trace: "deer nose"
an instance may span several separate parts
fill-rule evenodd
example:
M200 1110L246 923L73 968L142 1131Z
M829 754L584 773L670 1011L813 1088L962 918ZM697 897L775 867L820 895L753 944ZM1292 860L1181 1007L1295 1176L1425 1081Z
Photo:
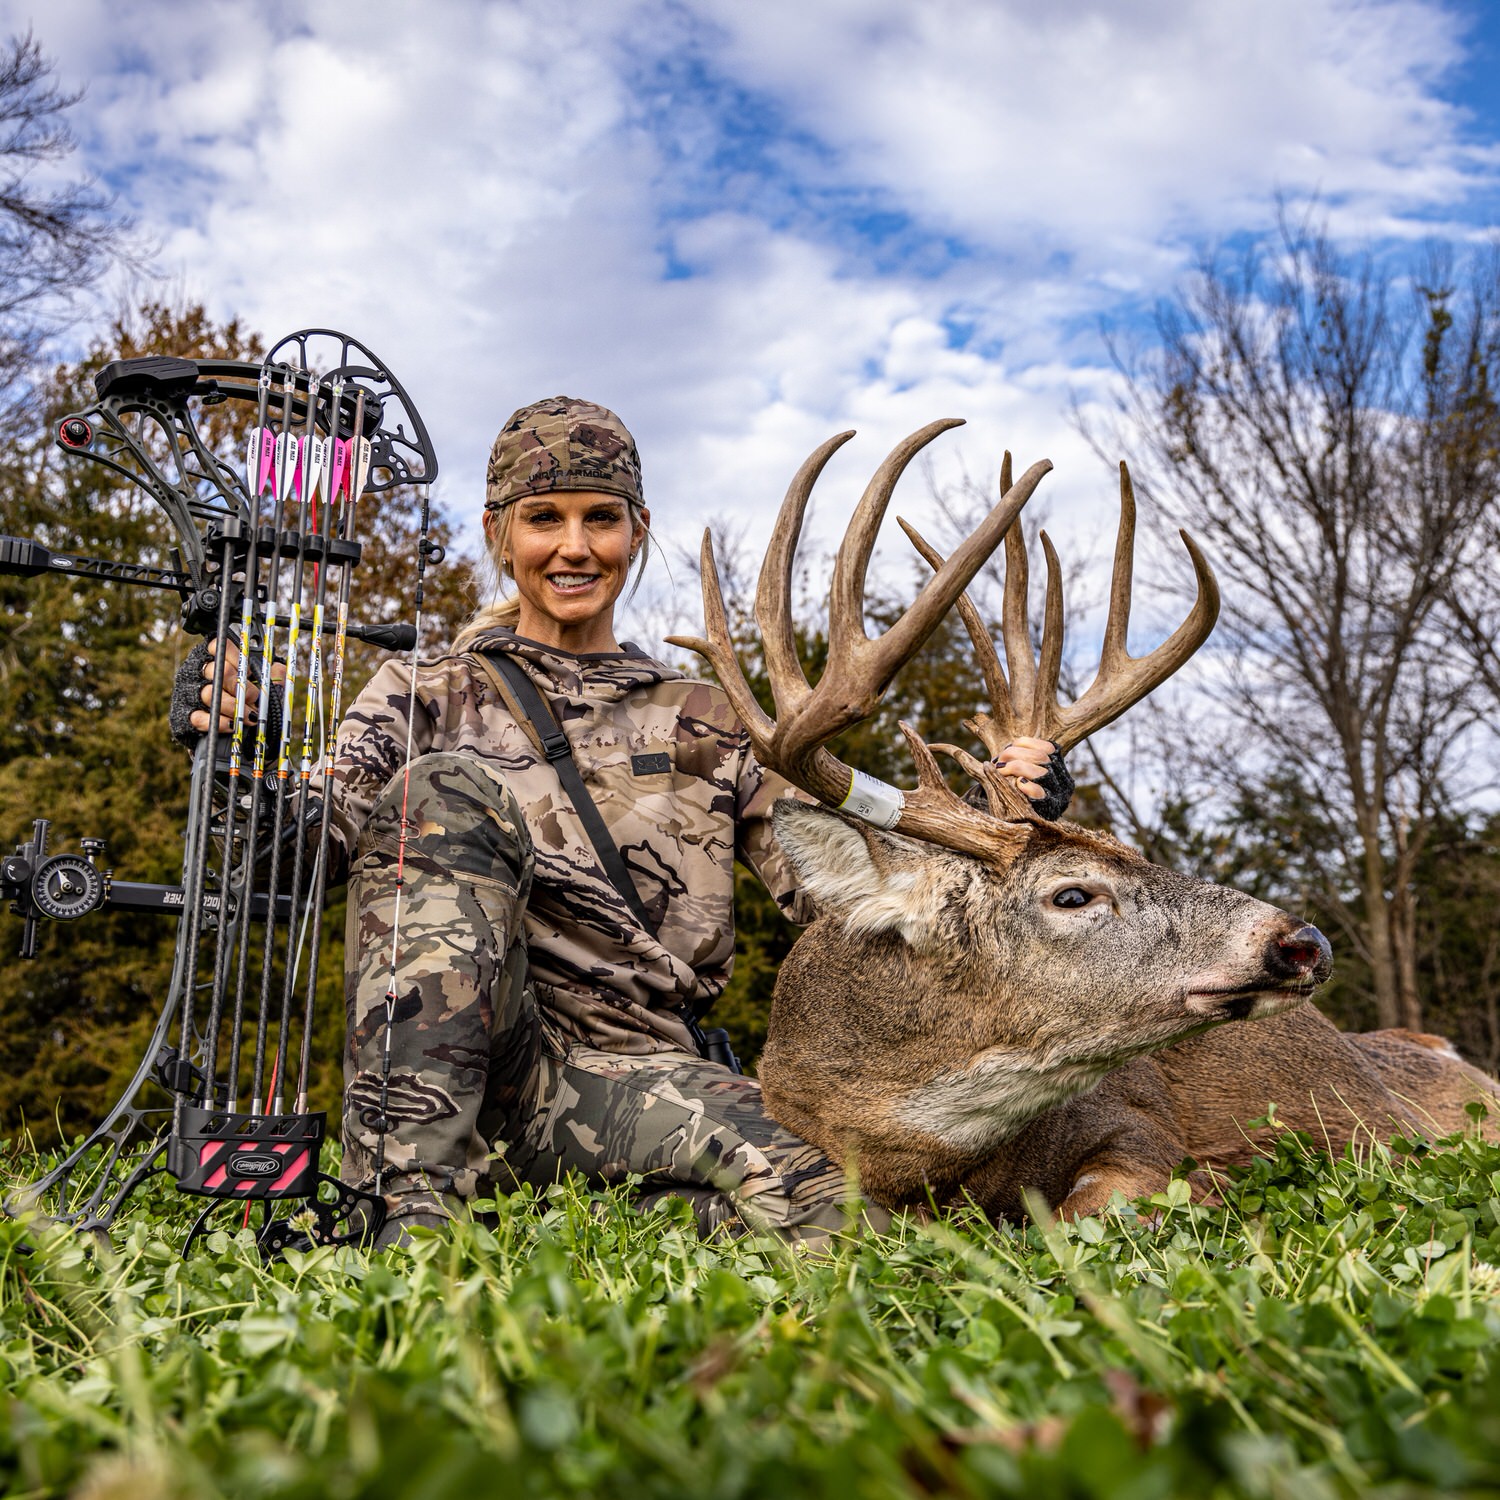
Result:
M1327 939L1315 926L1304 924L1293 931L1273 939L1268 956L1270 969L1277 977L1292 978L1310 978L1315 983L1322 983L1331 974L1332 964L1331 947Z

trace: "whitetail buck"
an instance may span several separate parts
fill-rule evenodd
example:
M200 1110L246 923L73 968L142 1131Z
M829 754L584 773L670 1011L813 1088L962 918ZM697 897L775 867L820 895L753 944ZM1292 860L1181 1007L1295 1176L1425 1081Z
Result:
M1050 739L1064 752L1125 711L1176 671L1209 635L1218 614L1218 587L1202 554L1184 532L1199 589L1188 619L1147 657L1128 656L1135 508L1127 471L1121 465L1121 515L1100 671L1075 704L1057 704L1063 610L1057 557L1044 533L1047 581L1043 639L1034 659L1027 620L1027 559L1016 516L1051 464L1037 463L1013 486L1006 457L999 504L946 562L906 529L936 572L907 613L875 641L864 633L863 598L868 561L895 482L914 454L955 421L932 423L897 446L868 485L837 555L830 592L828 667L812 688L797 659L790 602L794 555L812 485L848 432L825 442L794 477L773 532L754 605L777 717L761 710L734 655L710 538L701 557L708 640L677 638L712 663L763 762L827 806L787 799L776 806L776 832L821 913L781 966L760 1073L767 1108L780 1123L859 1170L866 1192L889 1207L970 1193L995 1214L1018 1212L1022 1189L1035 1188L1065 1214L1097 1212L1118 1188L1130 1198L1158 1190L1186 1155L1208 1165L1246 1160L1253 1147L1244 1125L1277 1104L1281 1121L1339 1146L1362 1131L1461 1129L1469 1098L1500 1104L1495 1084L1426 1038L1390 1033L1346 1037L1304 1003L1331 971L1329 944L1314 927L1250 896L1154 866L1107 834L1039 819L1010 776L954 746L928 745L903 724L919 778L911 793L871 784L833 756L826 742L868 715L895 675L957 602L984 674L991 707L966 723L991 758L1022 734ZM964 590L1003 537L1007 561L1002 627L1008 675ZM983 791L984 808L952 792L933 753L951 756ZM859 798L885 830L829 811Z

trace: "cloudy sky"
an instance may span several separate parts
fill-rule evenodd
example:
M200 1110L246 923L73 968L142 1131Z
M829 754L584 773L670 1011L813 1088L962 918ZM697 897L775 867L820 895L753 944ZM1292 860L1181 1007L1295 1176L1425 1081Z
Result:
M1136 326L1206 244L1266 231L1280 197L1319 199L1335 233L1353 238L1483 237L1500 199L1500 8L1478 0L1052 0L423 0L422 4L196 0L0 0L8 31L32 26L66 82L88 90L74 117L85 160L161 247L157 263L170 284L274 337L310 323L347 328L387 359L425 412L445 468L438 495L456 518L476 513L487 446L504 415L521 403L562 390L613 405L637 432L658 531L686 542L707 515L738 516L758 540L795 464L825 435L851 425L861 433L829 469L819 523L831 530L887 447L908 430L942 414L969 419L943 446L940 473L992 474L1006 445L1022 464L1050 456L1053 532L1086 531L1111 478L1069 426L1068 402L1098 395L1105 365L1100 325ZM914 477L901 509L923 514L923 483Z

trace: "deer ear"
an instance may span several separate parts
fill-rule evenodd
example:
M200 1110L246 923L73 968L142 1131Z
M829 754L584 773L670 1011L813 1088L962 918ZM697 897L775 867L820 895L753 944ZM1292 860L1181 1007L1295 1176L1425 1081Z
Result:
M773 807L773 823L777 838L803 885L822 913L838 910L851 934L894 932L919 950L936 934L945 892L952 883L953 869L944 851L877 830L818 805L784 797Z

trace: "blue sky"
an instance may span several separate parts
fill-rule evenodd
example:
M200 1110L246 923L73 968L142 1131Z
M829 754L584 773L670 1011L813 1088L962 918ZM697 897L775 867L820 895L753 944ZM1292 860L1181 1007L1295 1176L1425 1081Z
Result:
M1489 0L1459 0L1449 8L1465 28L1463 55L1454 70L1449 92L1453 101L1471 114L1473 137L1476 141L1493 143L1500 131L1500 64L1500 9Z
M593 0L364 0L361 4L157 0L0 1L10 31L32 25L66 81L88 89L75 117L86 160L158 243L165 284L275 336L314 322L348 328L390 361L424 411L445 463L438 497L460 521L476 514L485 455L502 418L518 404L561 390L612 404L638 432L658 532L687 544L708 515L732 517L758 541L797 462L832 430L861 430L826 475L819 523L831 530L891 443L936 415L968 418L936 458L938 476L993 474L1007 445L1022 465L1048 455L1053 532L1091 537L1112 483L1067 416L1108 391L1100 322L1131 326L1187 272L1198 246L1265 232L1279 198L1320 200L1335 235L1400 245L1431 235L1478 243L1500 204L1500 5L1474 0L909 0ZM919 518L931 505L915 476L900 504Z

